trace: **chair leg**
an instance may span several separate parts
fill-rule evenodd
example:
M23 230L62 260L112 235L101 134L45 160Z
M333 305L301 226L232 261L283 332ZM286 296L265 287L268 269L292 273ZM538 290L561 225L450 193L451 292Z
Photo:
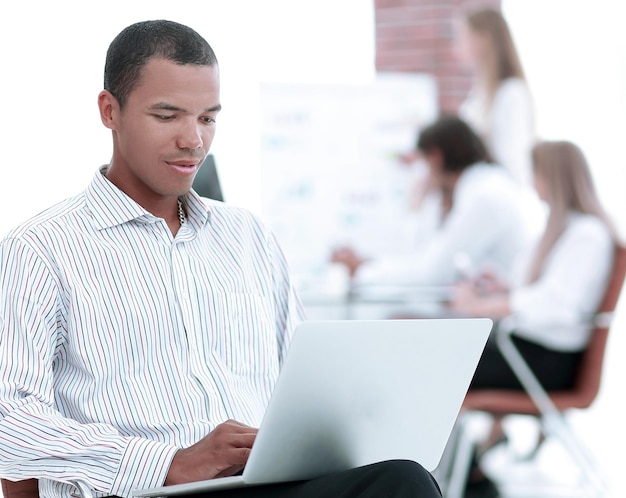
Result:
M457 446L459 431L458 419L452 430L439 463L437 467L432 471L432 475L438 483L444 496L446 496L446 490Z
M498 445L508 442L508 437L503 428L503 416L494 414L491 414L492 420L491 425L491 429L484 439L478 442L476 450L479 458L484 454Z
M489 414L482 412L468 411L460 414L443 458L436 477L441 485L443 495L447 498L463 498L471 466L473 454L478 444L486 439L491 431L493 420Z
M542 423L546 436L552 436L559 440L581 471L584 478L590 489L593 490L595 497L601 498L608 496L608 489L606 481L600 473L595 462L591 456L590 452L575 434L563 414L554 414L550 415L545 415L542 419Z
M523 454L517 455L516 457L516 461L521 462L532 462L537 456L542 446L546 439L545 432L542 425L540 425L537 436L537 439L532 448Z

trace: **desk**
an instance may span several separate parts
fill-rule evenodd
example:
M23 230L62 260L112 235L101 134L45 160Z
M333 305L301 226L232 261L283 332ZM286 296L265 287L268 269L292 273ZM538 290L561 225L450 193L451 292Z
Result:
M307 292L301 293L301 299L310 319L384 319L400 315L427 316L438 316L448 313L445 309L445 303L449 301L451 287L430 287L407 285L367 284L369 285L351 285L342 293Z

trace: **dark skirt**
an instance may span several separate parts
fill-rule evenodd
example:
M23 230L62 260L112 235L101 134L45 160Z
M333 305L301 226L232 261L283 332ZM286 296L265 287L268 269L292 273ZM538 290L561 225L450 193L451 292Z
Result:
M561 390L571 388L574 384L582 356L582 352L565 352L552 350L540 345L517 336L513 333L513 342L542 385L547 390ZM477 368L470 389L507 389L522 390L523 388L497 346L494 333L491 334Z

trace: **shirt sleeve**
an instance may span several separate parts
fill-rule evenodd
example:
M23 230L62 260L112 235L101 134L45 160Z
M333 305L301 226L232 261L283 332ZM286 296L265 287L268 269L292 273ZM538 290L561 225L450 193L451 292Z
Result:
M500 202L496 192L486 195L484 189L471 191L455 204L439 231L435 233L424 249L412 255L389 258L381 258L363 266L357 274L358 283L383 283L394 282L430 286L449 285L462 276L461 272L478 271L482 268L468 268L467 264L475 266L486 259L486 255L497 239L507 236L506 223L510 223L513 218L509 216L508 201Z
M122 435L112 426L99 423L81 423L65 416L56 409L54 386L55 362L62 358L65 336L62 301L68 297L60 293L59 277L53 270L53 264L22 240L6 239L0 244L0 441L0 475L16 480L36 477L69 483L78 481L99 492L115 495L129 495L132 489L162 484L177 448L160 443Z

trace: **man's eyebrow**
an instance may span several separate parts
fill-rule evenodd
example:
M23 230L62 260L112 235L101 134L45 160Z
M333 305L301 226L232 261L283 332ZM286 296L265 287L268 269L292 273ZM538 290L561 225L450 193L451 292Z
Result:
M169 103L165 102L160 102L150 106L149 109L154 110L180 111L184 111L184 109ZM221 103L206 109L202 112L209 112L207 113L215 112L219 112L222 108Z
M221 111L222 107L221 104L218 104L214 106L206 109L205 112L217 112Z
M182 111L183 109L173 105L166 102L160 102L150 106L149 109L154 110L159 110L178 111Z

